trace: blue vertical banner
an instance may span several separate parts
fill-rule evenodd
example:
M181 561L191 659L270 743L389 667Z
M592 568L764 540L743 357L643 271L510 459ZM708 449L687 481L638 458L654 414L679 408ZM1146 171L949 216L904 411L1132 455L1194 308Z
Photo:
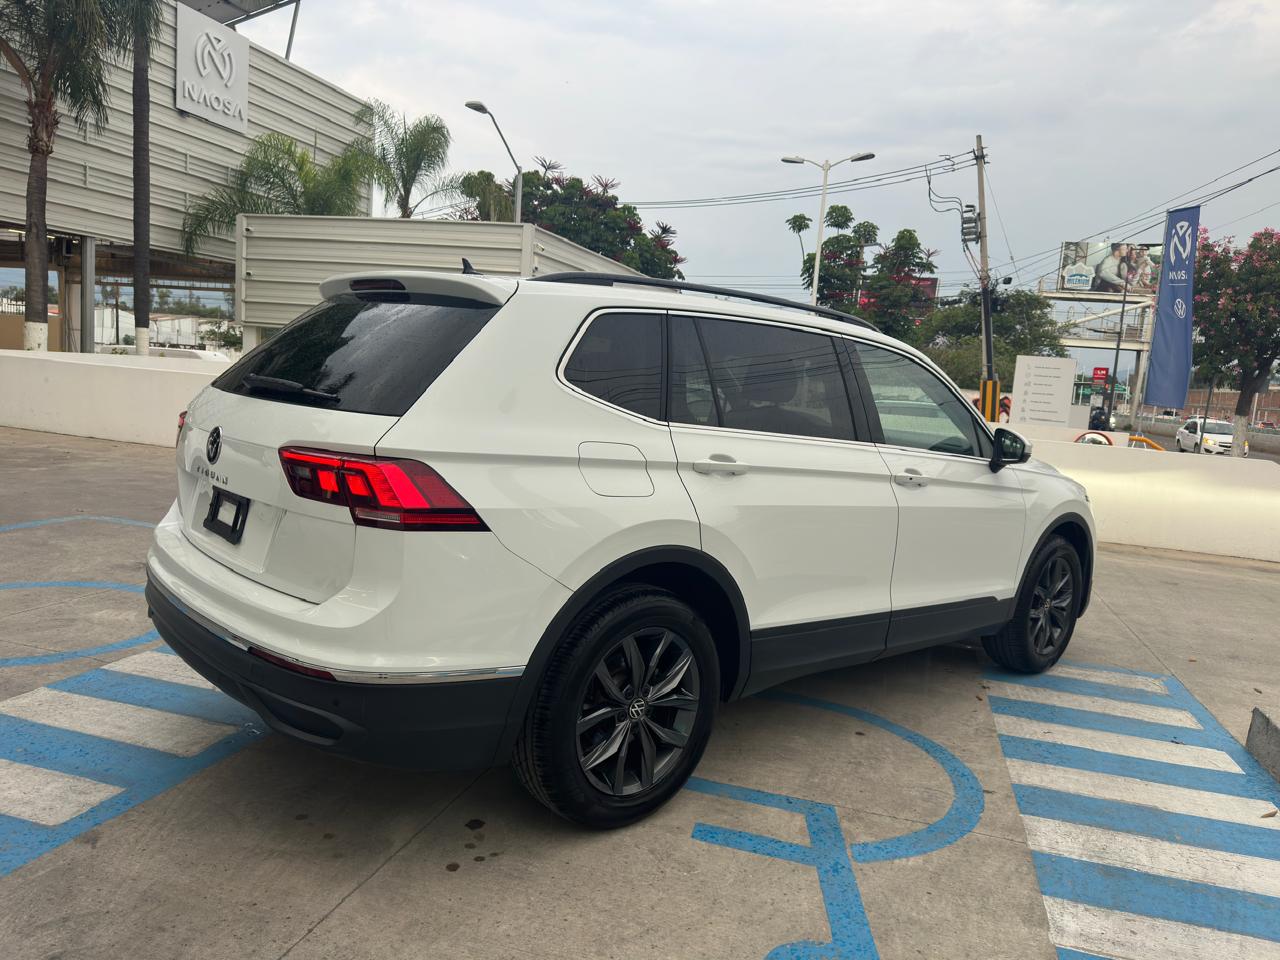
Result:
M1185 406L1193 362L1192 345L1195 263L1198 238L1200 206L1192 206L1169 211L1167 217L1154 329L1144 402L1155 406L1179 409Z

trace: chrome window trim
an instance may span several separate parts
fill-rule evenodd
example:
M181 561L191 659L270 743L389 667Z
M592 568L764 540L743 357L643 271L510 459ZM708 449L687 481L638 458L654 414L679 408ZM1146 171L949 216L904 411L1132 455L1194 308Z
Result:
M963 396L944 373L925 357L927 363L921 363L920 359L902 350L888 344L876 342L851 334L833 334L845 339L898 354L908 361L913 362L932 374L956 397L991 443L994 451L995 443L994 432L973 408L972 403ZM904 446L897 444L882 443L877 446L890 449L970 460L988 464L990 459L980 456L951 453ZM873 397L871 401L874 406Z
M603 408L641 422L671 429L675 428L714 432L745 438L760 437L815 443L849 445L872 448L879 446L870 440L818 437L731 428L717 425L697 424L650 418L606 401L589 393L567 380L565 370L570 357L592 322L600 316L611 313L651 313L770 325L831 338L844 336L822 328L764 318L754 318L733 314L692 310L651 307L606 306L594 309L584 319L561 355L556 371L558 384L574 396L588 400Z

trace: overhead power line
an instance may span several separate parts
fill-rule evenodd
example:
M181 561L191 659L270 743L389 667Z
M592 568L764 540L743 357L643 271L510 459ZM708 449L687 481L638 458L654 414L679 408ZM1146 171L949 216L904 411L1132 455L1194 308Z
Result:
M828 185L828 196L925 179L927 175L938 176L966 169L974 165L972 158L957 160L940 160L835 182ZM635 201L630 204L638 209L683 209L695 207L727 206L800 199L819 196L822 188L818 185L736 195L656 201Z
M1276 148L1188 190L1183 191L1154 206L1145 209L1137 214L1104 229L1077 239L1081 241L1087 241L1106 236L1138 225L1136 229L1114 242L1123 242L1148 231L1163 223L1165 212L1175 204L1190 205L1195 203L1206 204L1277 170L1280 166L1273 167L1221 189L1194 197L1190 195L1280 153L1280 148ZM1038 264L1057 259L1062 249L1060 244L1019 258L1012 258L993 268L993 272L1000 272L1016 266L1019 270L1029 270ZM1054 269L1057 265L1033 278L1038 280ZM1147 222L1157 210L1159 215Z

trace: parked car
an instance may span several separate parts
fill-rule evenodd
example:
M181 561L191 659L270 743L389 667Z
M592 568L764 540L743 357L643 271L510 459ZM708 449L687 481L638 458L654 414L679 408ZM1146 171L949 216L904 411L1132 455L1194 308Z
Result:
M1208 454L1230 454L1233 446L1233 424L1227 421L1199 418L1193 418L1186 421L1175 434L1175 444L1178 452L1197 451ZM1249 456L1249 445L1247 439L1244 444L1244 456Z
M148 560L147 602L159 634L197 671L285 735L344 755L441 770L512 762L531 794L560 815L595 827L619 826L648 814L681 787L704 752L719 704L810 673L976 636L1003 667L1037 673L1059 660L1089 599L1096 536L1085 488L1031 457L1029 442L983 422L951 381L921 353L851 317L819 308L707 297L644 279L578 273L523 280L419 271L338 276L321 284L323 302L241 359L195 398L178 428L178 498L156 529Z

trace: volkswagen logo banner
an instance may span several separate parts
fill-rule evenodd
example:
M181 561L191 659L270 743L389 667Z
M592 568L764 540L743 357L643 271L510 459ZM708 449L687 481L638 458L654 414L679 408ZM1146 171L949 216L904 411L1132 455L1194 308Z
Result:
M1182 408L1186 402L1192 366L1192 336L1195 265L1200 209L1198 205L1170 211L1167 216L1164 244L1165 254L1161 267L1149 368L1144 402L1160 407Z

